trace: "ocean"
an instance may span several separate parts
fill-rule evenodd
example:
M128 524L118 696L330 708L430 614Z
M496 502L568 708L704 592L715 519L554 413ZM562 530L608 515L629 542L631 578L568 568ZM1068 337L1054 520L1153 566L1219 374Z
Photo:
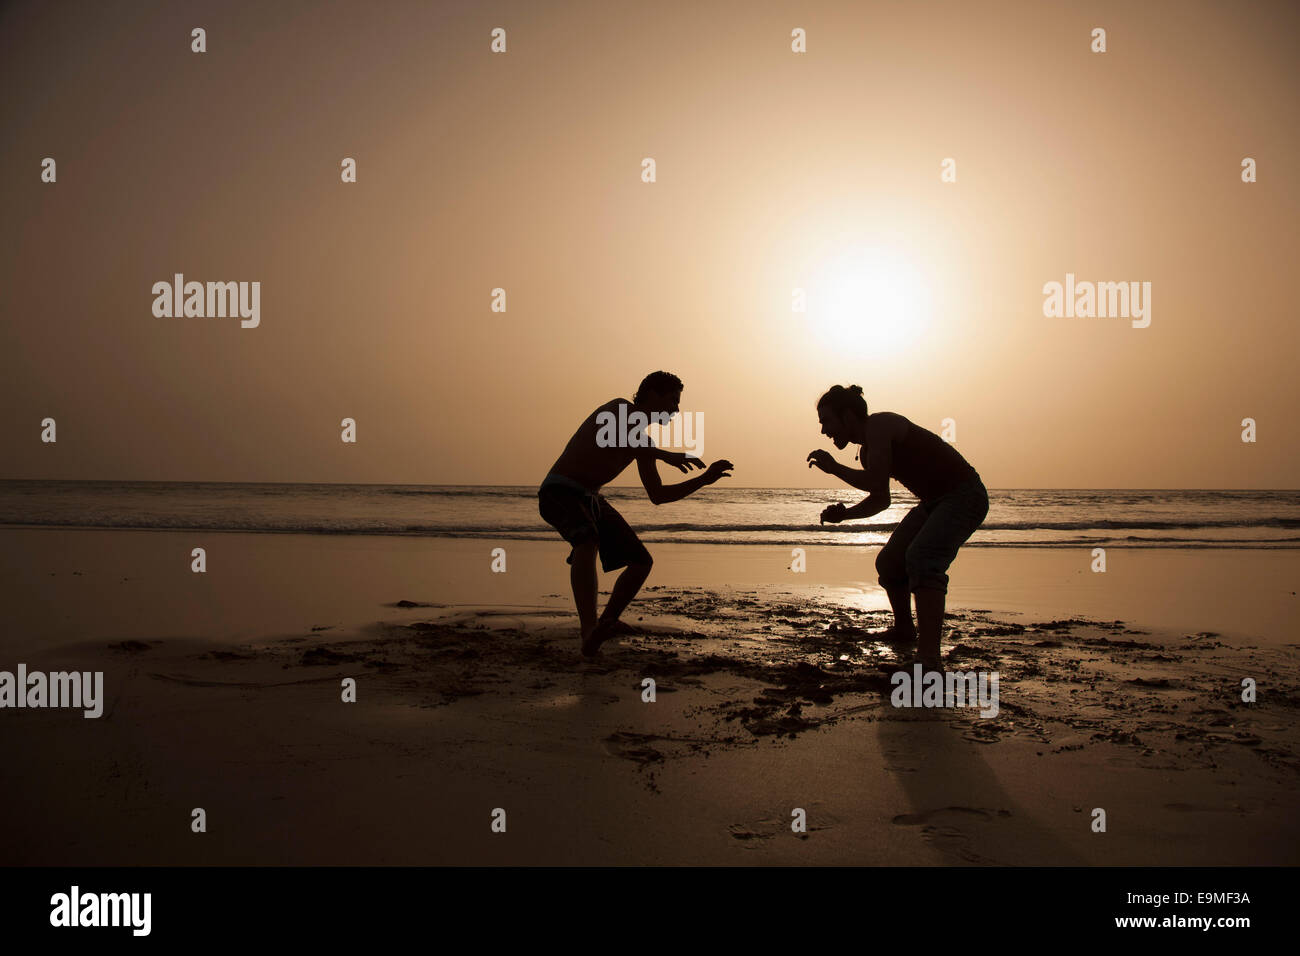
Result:
M313 534L400 535L503 540L556 538L537 513L536 487L343 484L214 483L0 480L0 526L190 530ZM1141 548L1300 548L1300 491L990 489L990 513L966 547L1071 547L1087 545ZM730 488L723 482L671 505L652 506L639 486L608 488L604 493L646 541L804 546L882 544L916 499L901 489L895 492L890 509L869 519L834 526L817 524L820 511L834 500L852 504L863 495L840 489Z

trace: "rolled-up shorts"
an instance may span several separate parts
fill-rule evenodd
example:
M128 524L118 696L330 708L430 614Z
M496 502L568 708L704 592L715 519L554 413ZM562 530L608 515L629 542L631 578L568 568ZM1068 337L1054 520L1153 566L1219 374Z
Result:
M886 590L905 587L912 591L925 588L947 591L949 580L947 572L958 551L985 519L989 508L988 492L981 479L977 476L939 498L918 504L907 513L875 560L880 583Z
M538 491L539 513L572 547L594 539L598 542L598 550L603 570L609 572L632 564L649 565L652 561L648 551L618 511L600 495L583 492L561 485L546 485ZM573 555L571 550L566 562L572 564Z

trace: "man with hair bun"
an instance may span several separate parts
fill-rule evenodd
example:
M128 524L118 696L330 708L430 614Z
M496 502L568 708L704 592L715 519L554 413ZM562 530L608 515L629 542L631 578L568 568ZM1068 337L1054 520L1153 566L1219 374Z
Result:
M893 412L869 413L861 386L833 386L818 400L817 410L822 432L841 450L851 443L861 445L862 470L841 465L828 450L815 450L806 457L810 467L814 466L869 494L867 498L850 508L838 502L821 511L821 521L834 523L873 516L889 507L891 477L920 501L906 514L876 558L875 567L896 619L893 627L885 631L885 639L917 643L917 658L926 670L942 670L940 647L949 568L959 549L986 518L989 506L987 490L977 472L958 451L937 435ZM914 627L911 612L912 594L916 605L916 623Z

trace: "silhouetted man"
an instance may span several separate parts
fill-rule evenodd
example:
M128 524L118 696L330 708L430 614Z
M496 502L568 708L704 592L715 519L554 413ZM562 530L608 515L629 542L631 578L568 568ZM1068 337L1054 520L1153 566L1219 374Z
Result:
M833 386L816 405L822 432L841 450L851 443L861 445L862 470L840 465L827 450L809 453L808 463L869 494L867 498L850 508L838 502L822 511L821 521L834 523L873 516L890 506L889 479L895 479L920 500L906 515L875 559L881 586L886 590L896 621L887 636L902 641L917 639L918 658L928 671L940 669L940 641L948 580L947 571L959 548L984 521L989 507L987 491L978 473L957 450L937 435L892 412L869 414L860 385L847 387ZM912 624L910 591L916 598L916 627Z
M599 492L635 459L642 483L650 500L657 505L678 500L724 477L730 477L731 462L717 460L701 474L675 485L662 484L655 463L660 460L685 472L706 466L697 458L652 447L644 426L648 424L666 424L678 411L683 383L674 375L659 370L645 377L631 402L618 397L599 407L580 425L538 489L539 513L570 545L571 584L580 622L583 655L596 655L601 644L614 635L618 619L647 578L653 562L651 556L632 529ZM625 568L617 579L604 612L596 619L597 581L595 561L598 553L604 572Z

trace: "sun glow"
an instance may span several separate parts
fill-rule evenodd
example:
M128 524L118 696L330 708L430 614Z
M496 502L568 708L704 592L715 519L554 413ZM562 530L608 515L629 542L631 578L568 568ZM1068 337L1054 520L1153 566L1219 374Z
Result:
M806 288L808 324L836 350L861 354L895 354L911 349L923 339L930 323L931 303L928 284L918 270L903 257L879 248L856 247L827 260Z

